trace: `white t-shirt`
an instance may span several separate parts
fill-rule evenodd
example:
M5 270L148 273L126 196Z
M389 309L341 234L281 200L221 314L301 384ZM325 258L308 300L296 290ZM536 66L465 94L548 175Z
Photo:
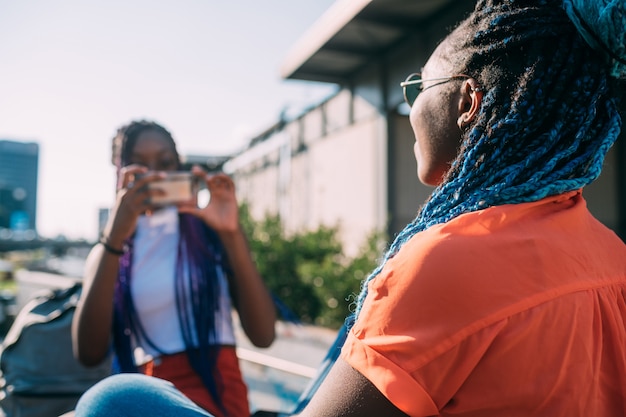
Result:
M184 351L185 347L176 306L175 283L175 274L179 237L179 221L176 207L166 207L155 212L150 216L140 216L133 245L133 257L131 291L136 312L148 337L162 353L175 353ZM217 340L209 342L221 345L235 345L235 340L231 315L232 307L225 275L220 268L218 274L220 297L219 295L220 310L215 314ZM161 354L142 339L133 338L136 363L140 364Z

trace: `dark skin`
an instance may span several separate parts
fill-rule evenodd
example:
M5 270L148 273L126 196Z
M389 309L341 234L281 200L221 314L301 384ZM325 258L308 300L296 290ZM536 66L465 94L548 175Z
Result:
M410 121L416 137L415 152L418 165L418 176L421 182L428 185L436 185L440 184L451 163L457 156L460 143L461 131L474 121L480 109L482 97L478 82L472 78L455 81L430 88L427 84L411 108ZM340 357L306 408L299 416L304 417L398 417L407 415L387 399L374 384ZM434 52L422 71L424 79L445 76L457 73L448 66L442 56L445 41Z
M225 248L233 273L229 283L244 331L252 343L259 347L267 347L274 341L276 312L270 295L261 278L251 257L246 238L240 226L234 183L226 174L209 175L198 167L194 167L192 173L205 183L211 194L210 204L200 209L193 201L178 207L179 212L195 215L217 232ZM148 190L146 185L163 177L166 171L176 171L179 166L178 157L162 133L152 130L141 132L132 152L131 164L121 169L116 200L104 232L110 247L122 249L125 240L133 234L140 215L159 209L149 203L149 196L163 194L161 189ZM96 245L88 256L85 271L83 293L75 314L72 331L75 352L82 363L88 366L98 364L107 356L111 341L113 297L119 266L119 256L104 250L103 245ZM144 174L138 179L136 174Z
M436 186L440 184L445 174L450 168L451 163L457 156L461 139L461 134L475 119L480 109L483 94L480 90L478 82L472 78L465 79L455 79L447 83L434 86L430 89L432 83L425 83L422 88L424 92L418 96L411 109L409 118L415 135L414 151L417 163L419 181L426 185ZM424 79L435 78L458 73L440 56L445 49L440 45L434 52L421 72Z

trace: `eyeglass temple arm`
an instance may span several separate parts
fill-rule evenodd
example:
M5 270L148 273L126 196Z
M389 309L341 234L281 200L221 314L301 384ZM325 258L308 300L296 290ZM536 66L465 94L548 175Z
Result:
M420 79L416 80L406 81L400 83L400 86L403 87L411 85L418 84L425 82L436 81L441 81L459 77L468 78L472 78L468 76L463 74L458 74L456 75L443 77L426 79Z

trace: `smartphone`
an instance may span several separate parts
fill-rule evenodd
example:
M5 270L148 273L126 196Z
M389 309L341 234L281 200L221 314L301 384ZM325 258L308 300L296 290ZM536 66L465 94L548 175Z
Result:
M189 202L194 202L198 193L199 185L198 179L189 172L168 172L165 178L148 183L148 189L159 189L165 192L163 195L153 195L150 199L150 204L161 206L165 205Z

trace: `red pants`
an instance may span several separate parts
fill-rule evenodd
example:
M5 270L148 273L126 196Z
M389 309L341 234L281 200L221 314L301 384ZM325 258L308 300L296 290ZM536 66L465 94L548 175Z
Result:
M250 417L250 412L247 394L247 387L243 381L235 348L231 347L221 347L218 354L216 366L219 372L216 382L217 391L228 414L224 414L221 408L217 406L211 395L205 387L196 372L192 369L185 353L162 356L139 367L140 372L172 382L176 388L197 404L208 411L216 417Z

